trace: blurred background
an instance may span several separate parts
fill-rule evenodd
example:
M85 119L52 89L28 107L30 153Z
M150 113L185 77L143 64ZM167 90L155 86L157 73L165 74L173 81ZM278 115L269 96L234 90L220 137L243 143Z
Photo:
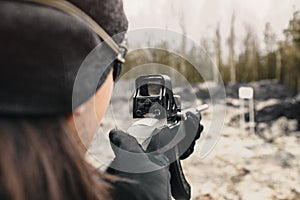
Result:
M245 82L262 80L267 79L275 79L286 85L295 93L300 90L299 70L300 26L299 0L262 0L245 1L239 0L188 0L184 1L178 0L124 0L125 7L125 11L129 20L130 31L138 28L153 27L167 29L176 31L185 35L193 40L205 50L212 58L218 66L220 72L225 83L232 82ZM185 51L192 56L196 57L198 53L195 48L186 45L184 38L179 47L181 51ZM129 59L128 66L135 66L138 62L137 55L132 55ZM162 52L161 63L168 64L167 58ZM201 80L187 74L188 79L193 82ZM167 48L168 44L162 42L161 46ZM174 68L180 68L175 65Z
M194 154L183 163L185 172L192 187L192 199L244 199L248 200L283 199L296 200L300 199L300 53L300 0L294 0L184 0L123 0L125 9L129 22L129 30L152 27L170 30L183 34L183 38L175 42L177 51L185 54L197 61L199 65L206 69L208 79L204 80L202 76L195 72L191 64L165 51L153 51L149 49L136 50L128 55L123 74L137 66L149 63L156 63L171 67L185 77L191 85L190 87L176 87L175 92L186 98L191 93L195 94L200 104L204 102L209 103L212 95L218 96L221 90L218 84L224 82L226 95L226 119L216 119L212 113L214 106L202 113L202 122L205 127L204 133L198 142ZM218 142L210 154L204 158L200 158L201 145L213 135L210 121L224 121ZM125 113L129 110L128 98L121 98L119 92L114 105L116 109ZM105 132L114 127L112 116L109 111L102 125ZM134 93L133 85L128 85L128 81L123 80L118 91L125 91L129 94ZM204 51L217 67L222 77L218 77L217 72L202 57ZM175 48L173 44L162 41L156 41L157 45L163 49ZM240 87L246 87L254 90L253 95L239 93ZM193 45L187 42L187 38L194 41ZM100 150L94 150L95 155L104 151ZM145 43L153 42L150 37ZM224 110L220 109L220 117Z

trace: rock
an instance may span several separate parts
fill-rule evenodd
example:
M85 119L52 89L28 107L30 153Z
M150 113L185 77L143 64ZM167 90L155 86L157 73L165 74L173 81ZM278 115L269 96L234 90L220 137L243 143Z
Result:
M286 135L293 132L297 131L298 125L296 124L298 124L297 120L289 120L289 119L285 117L284 117L279 118L279 119L272 123L271 128L271 132L274 133L279 132L277 133L282 133L281 135L285 134ZM280 136L279 134L278 136Z
M287 135L291 133L296 132L298 128L298 124L297 120L290 120L285 117L282 117L277 120L274 121L269 124L262 122L263 123L258 123L256 127L256 134L258 135L266 141L268 142L272 142L276 139L284 135Z
M256 128L256 134L262 138L267 142L273 142L273 139L279 135L272 134L272 133L268 124L266 123L259 123Z
M293 119L297 120L298 124L297 126L297 130L300 130L300 100L294 99L296 98L291 98L274 105L268 106L260 110L256 111L255 119L257 123L262 123L262 122L270 124L274 121L282 117L286 117L288 119ZM249 116L250 115L246 114L246 120L249 120ZM283 119L281 120L283 124L287 124ZM286 125L288 129L291 126L287 125Z

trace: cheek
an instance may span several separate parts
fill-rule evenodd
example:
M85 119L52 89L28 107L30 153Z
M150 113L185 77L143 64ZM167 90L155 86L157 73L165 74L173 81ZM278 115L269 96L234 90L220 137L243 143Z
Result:
M112 73L111 71L107 79L95 95L94 102L95 111L97 119L98 124L100 123L107 108L109 104L113 89L113 84L114 86Z

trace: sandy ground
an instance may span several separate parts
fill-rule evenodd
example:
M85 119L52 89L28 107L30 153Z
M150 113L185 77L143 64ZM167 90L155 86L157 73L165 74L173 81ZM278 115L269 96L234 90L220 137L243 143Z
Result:
M226 106L227 111L224 124L219 136L219 140L209 155L200 159L200 153L203 143L207 142L212 134L210 126L213 117L210 110L206 111L202 116L205 129L203 135L197 144L194 154L182 163L186 176L192 187L192 199L202 199L206 200L215 199L232 199L253 200L284 199L293 200L300 199L300 132L296 132L295 126L296 122L283 117L274 122L271 126L264 124L260 124L258 129L255 134L249 132L246 127L241 128L240 121L232 121L233 118L240 113L237 100L228 98L227 99L230 103L238 106ZM107 138L107 132L114 127L114 121L110 111L108 111L104 119L101 129L97 135L90 149L90 153L96 156L100 163L107 163L113 158L113 154L110 148ZM128 117L119 113L128 113L129 108L128 99L118 96L119 101L114 103L115 108L114 112L118 115L117 120L122 129L122 123L127 124L131 123ZM267 105L276 103L276 100L266 100L257 104L256 107L263 107ZM124 86L124 91L128 87Z
M245 200L288 199L300 199L300 133L292 131L285 135L286 132L277 128L276 137L272 143L266 141L257 135L250 134L247 130L242 129L238 126L232 126L230 122L230 113L237 113L236 108L227 107L227 111L228 115L217 144L211 153L203 159L199 159L199 150L201 142L198 142L196 151L188 160L184 161L184 168L187 177L192 186L192 199L241 199ZM296 122L286 121L280 118L274 127L283 121L287 123L294 123ZM278 126L283 128L282 123Z

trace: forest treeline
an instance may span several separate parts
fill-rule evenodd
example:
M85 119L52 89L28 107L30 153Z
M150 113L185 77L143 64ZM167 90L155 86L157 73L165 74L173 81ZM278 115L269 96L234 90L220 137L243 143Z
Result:
M231 21L230 33L228 37L223 38L220 32L220 25L216 26L215 35L213 41L209 41L206 39L202 39L200 46L205 49L205 52L212 57L218 68L224 83L235 82L243 82L256 81L266 79L275 79L287 86L296 93L300 91L300 11L295 11L287 23L287 28L283 30L284 40L278 40L276 34L273 32L271 23L266 23L263 35L263 45L259 44L257 35L250 26L245 26L246 33L239 51L236 51L237 41L235 26L235 14L233 13ZM161 50L153 49L146 49L136 50L128 55L124 73L134 67L151 62L158 63L169 66L173 68L185 76L188 81L193 82L203 82L203 77L193 68L191 63L177 55L167 51L169 43L161 42ZM205 70L205 76L217 82L218 77L203 53L199 52L199 48L189 47L188 48L184 36L180 44L178 51L184 51L202 67L206 69L210 68L210 70ZM225 46L222 46L224 40L226 40Z

